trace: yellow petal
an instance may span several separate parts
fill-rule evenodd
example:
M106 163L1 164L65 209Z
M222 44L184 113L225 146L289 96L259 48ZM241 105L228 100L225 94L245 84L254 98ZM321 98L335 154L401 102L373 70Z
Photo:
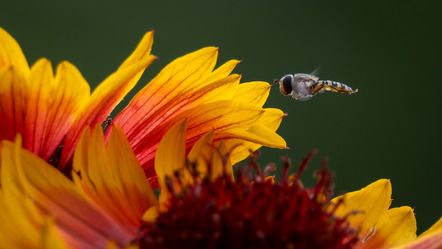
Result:
M208 132L202 137L197 141L190 151L187 158L189 162L194 163L192 162L197 162L197 161L202 159L205 161L201 161L200 164L203 164L207 162L208 158L202 158L202 156L205 156L209 154L212 148L212 143L214 135L214 131L212 130Z
M119 68L120 69L126 68L131 66L136 63L145 59L155 57L150 54L152 49L153 41L154 31L150 31L145 34L139 43L134 51L122 64Z
M245 133L250 140L236 139L229 139L225 141L227 148L231 151L230 158L232 165L243 160L249 156L251 152L255 151L260 148L263 144L255 143L266 137L268 138L262 142L271 147L282 148L287 148L286 143L279 135L275 133L285 115L281 110L272 108L266 108L264 113L255 123L256 129L252 128L250 131L250 128L241 132ZM254 135L253 130L260 133L255 134ZM263 138L258 138L259 134L263 136ZM262 128L263 130L260 132L258 131Z
M205 177L209 174L210 179L214 179L219 176L221 176L225 173L233 178L232 164L230 160L230 155L231 151L227 147L222 139L216 146L212 144L214 135L214 131L212 130L199 139L192 148L187 157L187 161L196 165L196 170L201 177Z
M258 106L263 106L263 105L267 99L270 91L271 85L266 82L247 82L249 83L244 83L240 84L238 89L236 93L235 94L234 99L252 104L254 104Z
M158 182L161 190L160 195L160 204L165 202L167 198L167 194L166 177L173 177L175 171L182 170L185 166L185 139L186 135L187 123L185 119L184 121L176 123L164 136L158 146L155 157L155 170L158 178Z
M427 236L426 235L435 231L436 231L440 230L442 233L442 216L435 224L419 236L419 237L423 236Z
M21 140L19 135L15 144L9 141L2 141L1 172L0 209L0 238L2 248L45 248L46 241L49 239L61 243L58 235L54 233L49 236L46 232L45 228L48 221L36 207L33 200L26 195L24 186L20 182L19 176L21 169L16 167L15 164L20 156L17 152L20 146Z
M373 230L380 217L387 211L391 203L391 184L389 180L381 179L358 191L351 192L333 199L330 202L334 204L338 204L335 214L341 217L347 216L350 225L360 230L360 235L363 239L370 234ZM331 209L336 208L332 204Z
M193 93L189 97L189 102L188 106L189 108L197 105L203 103L211 102L219 100L224 100L233 99L234 95L237 90L240 80L241 76L233 74L200 88Z
M221 79L228 76L233 70L240 61L236 60L230 60L214 70L210 77L205 81L209 82L213 82Z
M14 185L9 181L4 178L9 176L7 171L12 170L5 165L13 159L13 154L9 147L3 144L2 149L2 188L0 191L0 221L0 240L4 248L43 248L41 244L42 229L44 222L44 218L41 216L31 200L25 197L20 190L21 186Z
M264 126L260 125L253 125L244 131L240 129L236 129L228 132L234 137L237 137L249 142L251 142L269 147L283 148L287 147L285 140L280 136L270 129Z
M226 146L223 140L222 139L216 148L212 150L211 156L210 171L211 169L210 179L213 180L217 178L218 177L226 175L231 177L231 179L234 179L232 165L230 158L230 152L228 148Z
M359 248L388 248L395 246L401 245L412 241L416 239L416 222L415 217L413 211L410 207L401 207L399 208L393 208L385 212L379 219L379 220L367 236L360 238L362 239L358 247Z
M156 206L149 208L143 215L142 220L146 222L154 222L157 217L159 213L159 210L157 206Z
M43 248L52 248L63 249L67 249L69 248L65 243L57 232L54 223L53 219L47 219L47 220L44 225L42 235L42 242Z
M25 57L20 47L13 37L8 34L5 30L0 27L0 70L6 66L13 65L20 74L24 75L29 72L29 67Z

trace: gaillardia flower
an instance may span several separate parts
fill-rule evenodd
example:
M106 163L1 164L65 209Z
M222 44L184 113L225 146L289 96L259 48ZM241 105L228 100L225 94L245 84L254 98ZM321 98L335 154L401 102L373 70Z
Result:
M253 151L264 145L269 147L286 148L285 140L275 133L284 115L280 109L262 108L269 94L270 86L267 82L254 82L239 84L241 75L230 74L239 61L231 60L214 70L219 49L212 47L207 47L177 59L164 68L152 81L137 94L126 108L115 117L114 123L119 125L126 135L149 180L156 186L156 177L154 169L154 156L161 138L174 124L186 117L189 128L186 139L187 153L198 139L209 131L214 130L213 144L218 144L222 139L227 149L238 147L230 156L233 164L247 157ZM0 33L0 101L2 122L0 126L0 139L7 139L12 141L17 134L22 135L24 149L28 149L65 172L69 172L73 152L83 128L87 125L101 124L124 96L134 85L144 70L155 58L150 53L154 33L148 32L132 54L120 67L90 94L89 86L75 67L66 61L59 64L54 78L50 62L45 59L38 60L30 69L18 43L1 28ZM110 128L105 137L109 137Z
M331 179L324 169L320 171L318 183L313 189L305 189L299 181L300 169L296 176L284 177L282 183L277 183L261 174L252 183L244 173L233 182L229 156L232 151L226 150L222 140L216 148L210 142L214 137L213 132L208 132L197 141L186 157L186 138L187 124L185 120L177 123L167 132L158 147L155 165L159 168L158 173L161 194L158 202L139 163L121 129L115 125L106 146L101 127L96 126L91 135L89 127L83 133L76 149L73 162L73 181L34 154L22 148L19 135L14 143L6 140L2 141L0 204L0 240L5 248L146 248L180 248L184 247L201 248L243 248L252 245L263 248L391 248L386 244L369 243L377 234L391 234L390 242L397 239L402 248L430 248L438 243L442 233L441 220L419 238L405 241L401 239L408 236L408 229L397 228L407 236L400 236L382 224L389 220L394 220L395 216L375 222L378 226L372 236L367 236L351 217L370 216L370 208L378 209L373 197L364 203L367 211L356 209L345 211L339 209L358 205L360 199L349 197L365 194L372 186L328 202ZM390 216L389 211L381 216ZM373 191L377 196L380 191Z

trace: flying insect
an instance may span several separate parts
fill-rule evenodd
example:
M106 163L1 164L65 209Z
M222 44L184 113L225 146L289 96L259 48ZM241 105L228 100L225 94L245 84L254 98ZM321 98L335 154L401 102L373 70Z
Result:
M274 81L275 84L279 83L279 88L280 92L284 95L290 95L296 100L304 101L308 100L317 94L326 91L337 92L351 94L358 92L358 89L354 90L350 87L345 84L339 82L328 80L319 80L319 78L312 74L299 73L294 75L288 74L284 76L279 80Z

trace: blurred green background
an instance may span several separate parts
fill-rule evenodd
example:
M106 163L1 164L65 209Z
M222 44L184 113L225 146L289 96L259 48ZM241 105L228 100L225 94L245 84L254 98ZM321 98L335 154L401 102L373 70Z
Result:
M320 157L329 157L329 166L336 174L335 194L359 189L380 178L390 178L393 186L393 207L407 205L415 208L419 233L426 229L442 215L441 120L440 76L441 56L441 8L424 1L399 1L395 3L386 1L214 1L167 1L75 1L1 1L0 6L0 26L7 30L20 44L30 64L42 57L48 57L54 65L63 60L68 60L77 66L91 85L95 86L114 70L132 51L146 31L155 29L153 53L160 57L147 69L137 88L141 88L174 58L208 45L220 47L219 64L231 59L242 59L235 72L243 75L243 82L261 80L269 82L286 74L300 72L309 73L320 67L319 77L343 82L360 92L351 96L334 93L325 93L306 102L298 102L280 94L277 87L273 87L266 106L279 108L288 113L278 132L286 139L290 150L263 149L259 162L263 165L270 161L280 164L281 155L289 155L296 164L312 149L320 149L303 178L308 186L313 186L312 172L320 166ZM121 104L127 104L134 91Z

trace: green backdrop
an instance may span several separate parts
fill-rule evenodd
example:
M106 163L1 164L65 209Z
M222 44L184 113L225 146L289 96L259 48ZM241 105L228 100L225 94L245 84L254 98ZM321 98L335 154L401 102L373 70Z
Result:
M262 149L261 165L271 161L279 164L281 155L289 155L296 163L312 149L319 149L319 153L303 177L308 187L313 185L312 172L319 167L320 157L330 157L329 166L336 174L336 193L359 189L380 178L390 178L393 185L393 206L408 205L416 209L419 233L426 229L442 215L441 147L441 85L439 81L441 61L441 26L440 7L425 1L364 1L247 1L168 1L92 1L1 1L0 6L0 25L18 41L31 64L41 57L48 57L54 65L63 60L68 60L77 66L91 85L95 86L116 68L130 53L146 31L155 29L153 53L161 58L149 67L138 85L138 90L158 73L165 65L175 58L205 46L220 46L219 63L235 58L243 60L234 71L243 75L243 82L261 80L269 82L286 74L300 72L309 73L320 67L319 77L342 82L359 89L359 93L351 96L334 93L325 93L306 102L297 102L280 94L277 87L273 87L266 106L279 108L288 113L278 132L287 140L290 150ZM126 105L136 88L122 105Z

